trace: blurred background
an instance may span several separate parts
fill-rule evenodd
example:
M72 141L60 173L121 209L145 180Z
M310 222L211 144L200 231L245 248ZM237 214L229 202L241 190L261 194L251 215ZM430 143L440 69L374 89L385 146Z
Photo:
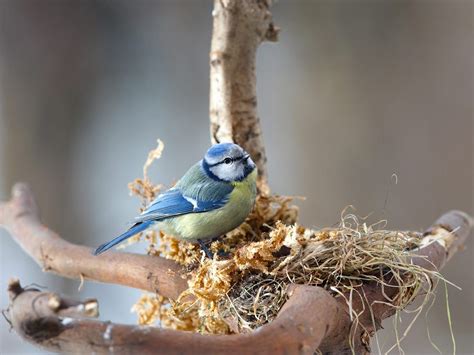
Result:
M270 180L274 193L307 196L300 204L302 225L321 227L337 223L342 209L352 203L360 216L374 211L371 221L388 218L388 228L423 230L445 211L458 208L473 215L473 1L416 1L311 1L279 0L273 9L275 23L283 29L278 44L262 44L258 56L258 99L268 157ZM8 200L13 182L29 181L40 206L42 221L70 241L95 247L121 232L140 206L138 199L128 196L127 183L140 176L146 155L160 137L166 145L163 157L150 169L153 181L171 184L193 163L200 159L210 143L208 123L209 53L212 25L212 1L128 1L0 0L0 200ZM87 282L79 293L79 283L45 273L15 244L4 230L0 230L1 259L0 284L1 309L7 308L6 283L11 276L19 277L24 284L34 283L81 298L98 297L102 319L134 324L136 317L129 309L142 292L122 287ZM448 289L458 354L473 353L474 307L473 238L442 272L445 276L464 290ZM422 316L402 344L407 353L435 353L426 336L427 322L433 339L445 354L452 351L443 286L426 322ZM0 354L46 353L21 341L0 318ZM392 345L394 340L392 322L387 320L379 334L381 344ZM131 251L144 252L144 244L131 247ZM398 184L391 177L395 172Z

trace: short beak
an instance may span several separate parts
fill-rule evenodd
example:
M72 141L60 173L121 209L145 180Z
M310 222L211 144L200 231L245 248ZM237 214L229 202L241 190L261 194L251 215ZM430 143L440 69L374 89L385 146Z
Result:
M255 164L252 159L251 160L250 154L246 154L242 159L246 167L248 167L252 169L255 168Z

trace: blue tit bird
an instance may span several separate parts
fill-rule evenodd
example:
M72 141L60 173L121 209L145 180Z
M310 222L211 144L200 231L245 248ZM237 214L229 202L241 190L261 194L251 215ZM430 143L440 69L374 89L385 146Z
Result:
M249 154L238 145L231 143L220 143L212 146L201 160L190 168L175 186L161 194L135 219L131 228L121 235L97 248L93 254L98 255L127 239L149 228L156 228L181 240L189 242L198 242L208 257L213 257L203 241L216 238L234 229L244 222L254 205L256 197L256 185L257 169Z

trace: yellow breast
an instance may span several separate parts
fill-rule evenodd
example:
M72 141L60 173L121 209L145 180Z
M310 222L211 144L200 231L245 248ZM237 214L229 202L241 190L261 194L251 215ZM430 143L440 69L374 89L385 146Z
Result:
M234 229L244 222L254 205L256 196L256 180L257 174L256 169L244 179L239 182L232 182L234 188L230 195L229 200L223 207L212 211L199 213L193 213L177 217L164 221L167 225L167 230L176 237L182 239L192 241L199 239L204 240L220 236Z

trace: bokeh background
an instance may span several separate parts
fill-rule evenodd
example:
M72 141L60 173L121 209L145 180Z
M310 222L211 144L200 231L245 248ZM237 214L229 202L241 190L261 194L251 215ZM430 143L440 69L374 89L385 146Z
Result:
M352 203L360 216L373 212L372 221L388 218L388 228L422 230L450 208L473 212L473 2L468 0L420 1L311 1L281 0L272 8L275 22L283 29L278 44L262 44L258 56L258 98L267 152L271 186L276 193L307 196L300 204L302 224L317 227L335 224L343 208ZM0 0L0 200L8 199L13 182L28 181L35 192L44 223L72 242L96 246L122 231L139 208L139 201L128 194L127 183L140 176L146 155L159 137L166 143L163 158L150 169L154 182L173 183L209 146L208 115L208 56L212 26L212 1L130 1ZM129 310L141 291L87 282L79 293L77 282L46 274L1 230L0 308L7 308L6 283L11 276L19 277L26 284L34 282L81 298L98 297L101 309L101 319L132 323L137 319ZM473 238L442 273L464 290L448 289L458 354L474 353L473 336L474 321ZM427 320L421 317L403 343L406 353L435 353L426 336L427 323L435 341L445 354L452 351L443 287ZM45 353L21 341L0 318L0 354ZM391 321L385 321L380 337L386 349L394 340ZM129 249L143 253L144 244Z

